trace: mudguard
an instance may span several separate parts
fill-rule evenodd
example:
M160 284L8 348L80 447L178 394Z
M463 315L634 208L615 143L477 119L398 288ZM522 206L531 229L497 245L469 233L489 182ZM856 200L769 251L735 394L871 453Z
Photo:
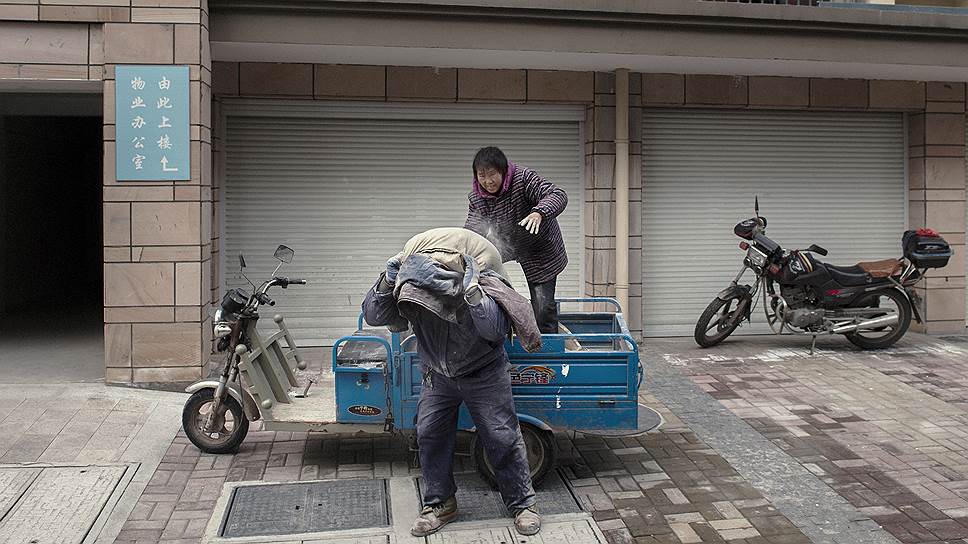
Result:
M518 418L520 422L530 423L540 429L547 431L552 431L552 428L542 421L532 416L527 415L523 414L518 414Z
M918 324L922 324L923 320L919 310L922 302L921 298L914 289L910 287L906 287L904 291L911 305L914 318Z
M721 300L725 301L731 298L743 298L752 299L749 286L732 285L718 293L717 297Z
M546 423L532 416L518 413L519 422L525 423L529 423L542 430L546 431L553 432L553 429ZM476 432L476 426L466 430L470 432Z
M751 290L750 286L744 285L731 285L720 292L717 296L718 299L726 301L732 298L737 298L746 301L746 306L744 311L746 320L750 320L753 307Z
M255 401L249 393L240 390L235 384L227 383L226 386L228 393L242 405L246 417L251 421L255 421L261 419L261 414ZM192 384L185 389L186 393L194 393L206 388L216 390L220 383L216 380L204 380Z

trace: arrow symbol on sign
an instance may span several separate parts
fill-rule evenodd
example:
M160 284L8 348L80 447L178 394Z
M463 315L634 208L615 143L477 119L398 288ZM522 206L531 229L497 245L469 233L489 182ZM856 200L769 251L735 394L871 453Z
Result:
M161 162L163 167L163 171L172 172L177 172L178 168L177 167L169 168L168 166L168 162L169 162L166 156L163 156L160 161Z

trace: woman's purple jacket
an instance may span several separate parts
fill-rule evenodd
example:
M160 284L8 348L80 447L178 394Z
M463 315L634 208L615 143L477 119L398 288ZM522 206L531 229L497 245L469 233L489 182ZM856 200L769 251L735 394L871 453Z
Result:
M566 209L568 198L564 190L525 167L509 164L508 179L497 196L489 194L481 188L475 176L472 192L468 195L469 205L465 227L486 237L496 246L505 262L515 260L521 265L529 284L543 283L552 280L566 268L568 260L559 224L556 217ZM543 216L538 234L534 236L518 223L532 212L538 212Z

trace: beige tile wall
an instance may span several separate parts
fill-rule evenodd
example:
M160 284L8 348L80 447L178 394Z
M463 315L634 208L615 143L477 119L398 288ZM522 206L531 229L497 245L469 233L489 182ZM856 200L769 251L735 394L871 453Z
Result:
M929 271L927 280L919 291L923 297L927 320L926 327L917 328L934 333L964 332L965 328L965 146L965 83L931 82L924 87L924 110L909 117L909 206L912 228L927 226L939 231L954 247L955 254L946 268Z
M105 217L110 217L113 236L105 239L105 312L112 336L131 339L131 350L115 349L106 353L107 376L117 378L128 376L135 382L163 382L196 380L203 376L203 363L211 352L209 315L212 271L211 160L211 62L207 40L207 2L180 0L176 2L132 0L130 22L103 24L104 53L105 159L104 185ZM191 180L178 182L137 182L117 181L114 176L113 108L114 68L115 64L156 63L187 64L190 68ZM123 233L127 218L127 244Z
M594 102L586 107L585 132L586 137L585 154L585 289L588 296L615 296L615 192L614 177L615 155L615 79L613 73L595 73ZM641 74L630 74L629 81L630 100L629 145L629 184L630 192L629 215L630 252L629 259L629 308L623 309L630 328L635 333L641 333L642 295L641 250L642 246L641 225ZM608 305L596 304L592 308L599 311L609 311Z
M103 179L105 374L108 382L163 382L196 380L202 376L202 363L210 351L210 326L208 315L212 273L211 106L211 63L208 35L208 0L0 0L0 78L102 80L104 101L104 166ZM190 105L192 180L183 182L128 182L115 180L114 66L118 64L188 64L190 68Z

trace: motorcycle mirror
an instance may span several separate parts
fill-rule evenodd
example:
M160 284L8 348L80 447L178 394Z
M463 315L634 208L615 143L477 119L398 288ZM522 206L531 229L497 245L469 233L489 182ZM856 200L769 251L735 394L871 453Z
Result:
M246 263L243 255L240 251L238 258L239 256L240 269L242 269L246 268Z
M828 256L828 251L824 248L815 244L811 244L807 250L808 251L816 253L822 256Z
M279 245L274 254L274 257L278 260L284 263L289 263L292 261L294 254L294 250L284 245Z
M759 217L759 210L758 195L756 195L755 198L754 209L756 218L757 217Z

